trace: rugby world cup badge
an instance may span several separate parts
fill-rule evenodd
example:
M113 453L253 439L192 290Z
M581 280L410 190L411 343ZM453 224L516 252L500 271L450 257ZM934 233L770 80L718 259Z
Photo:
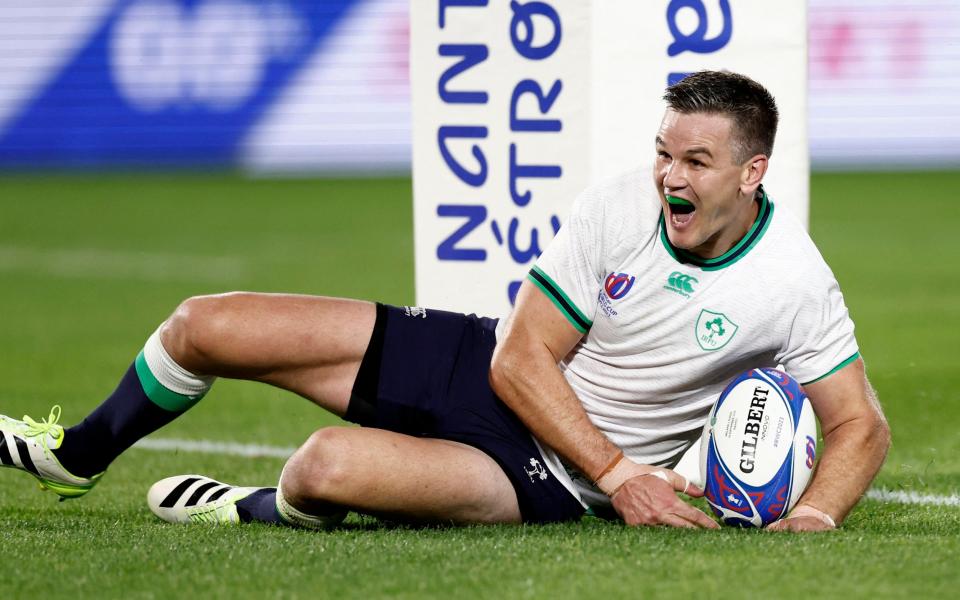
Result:
M695 333L697 341L701 348L706 351L719 350L728 344L739 328L737 324L730 320L725 314L703 309L700 314L695 327Z
M636 278L637 277L624 273L611 272L606 278L604 282L603 290L598 293L598 308L605 315L610 318L618 316L618 312L614 307L614 301L619 300L626 296L633 286Z
M610 273L607 277L604 284L604 288L609 298L613 300L618 300L622 298L629 292L633 285L636 278L625 273Z

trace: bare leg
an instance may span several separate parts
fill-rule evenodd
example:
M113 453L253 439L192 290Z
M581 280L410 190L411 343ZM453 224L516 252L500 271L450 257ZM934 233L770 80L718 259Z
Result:
M330 512L330 505L337 505L368 513L419 522L490 523L520 523L521 517L515 491L508 477L494 460L478 449L451 441L420 438L378 429L331 427L318 430L288 461L280 482L285 498L296 508L310 515Z
M265 382L294 392L341 416L345 413L354 381L371 336L375 320L375 306L371 302L301 295L248 293L239 292L191 298L182 303L163 327L160 335L165 349L180 366L197 375L212 375Z
M188 299L179 307L160 333L165 349L180 366L194 373L260 381L290 390L341 416L345 413L353 384L375 324L375 306L368 302L296 295L234 293ZM304 513L329 513L332 505L406 520L466 523L518 523L521 519L515 489L496 461L478 449L445 440L419 438L378 429L330 427L316 432L289 460L283 472L282 487L287 501Z

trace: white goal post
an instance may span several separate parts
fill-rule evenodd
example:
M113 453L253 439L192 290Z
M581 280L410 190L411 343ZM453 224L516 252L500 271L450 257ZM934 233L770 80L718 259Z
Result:
M602 0L411 0L411 75L413 95L413 174L417 304L502 317L509 311L513 295L538 254L549 243L577 193L591 183L652 161L654 137L665 107L661 97L667 83L699 69L726 69L750 75L771 90L778 102L782 121L765 187L779 208L788 208L806 223L808 213L809 169L806 114L807 36L805 0Z

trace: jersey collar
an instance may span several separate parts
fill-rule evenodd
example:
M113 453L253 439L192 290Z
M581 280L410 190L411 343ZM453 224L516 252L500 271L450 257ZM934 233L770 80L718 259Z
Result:
M700 257L683 249L674 247L670 242L666 233L665 220L662 210L659 220L660 234L661 241L668 252L678 262L693 265L707 271L722 269L735 263L748 253L759 241L763 236L771 222L774 206L761 185L758 190L760 205L757 218L745 236L729 250L721 256L709 259Z

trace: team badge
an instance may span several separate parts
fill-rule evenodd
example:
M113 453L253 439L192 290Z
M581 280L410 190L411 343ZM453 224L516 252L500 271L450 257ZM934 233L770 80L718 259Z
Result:
M740 328L724 314L704 309L700 313L695 328L695 333L697 341L701 348L706 351L713 351L725 347Z
M631 289L635 281L635 277L624 273L610 273L605 280L604 289L611 300L618 300L625 296Z
M407 306L404 307L405 315L409 317L417 317L425 319L427 315L426 309L421 307L415 307Z
M529 463L533 469L528 469L524 466L524 470L531 482L535 482L535 477L539 480L546 480L548 477L548 473L542 464L535 458L530 458Z

